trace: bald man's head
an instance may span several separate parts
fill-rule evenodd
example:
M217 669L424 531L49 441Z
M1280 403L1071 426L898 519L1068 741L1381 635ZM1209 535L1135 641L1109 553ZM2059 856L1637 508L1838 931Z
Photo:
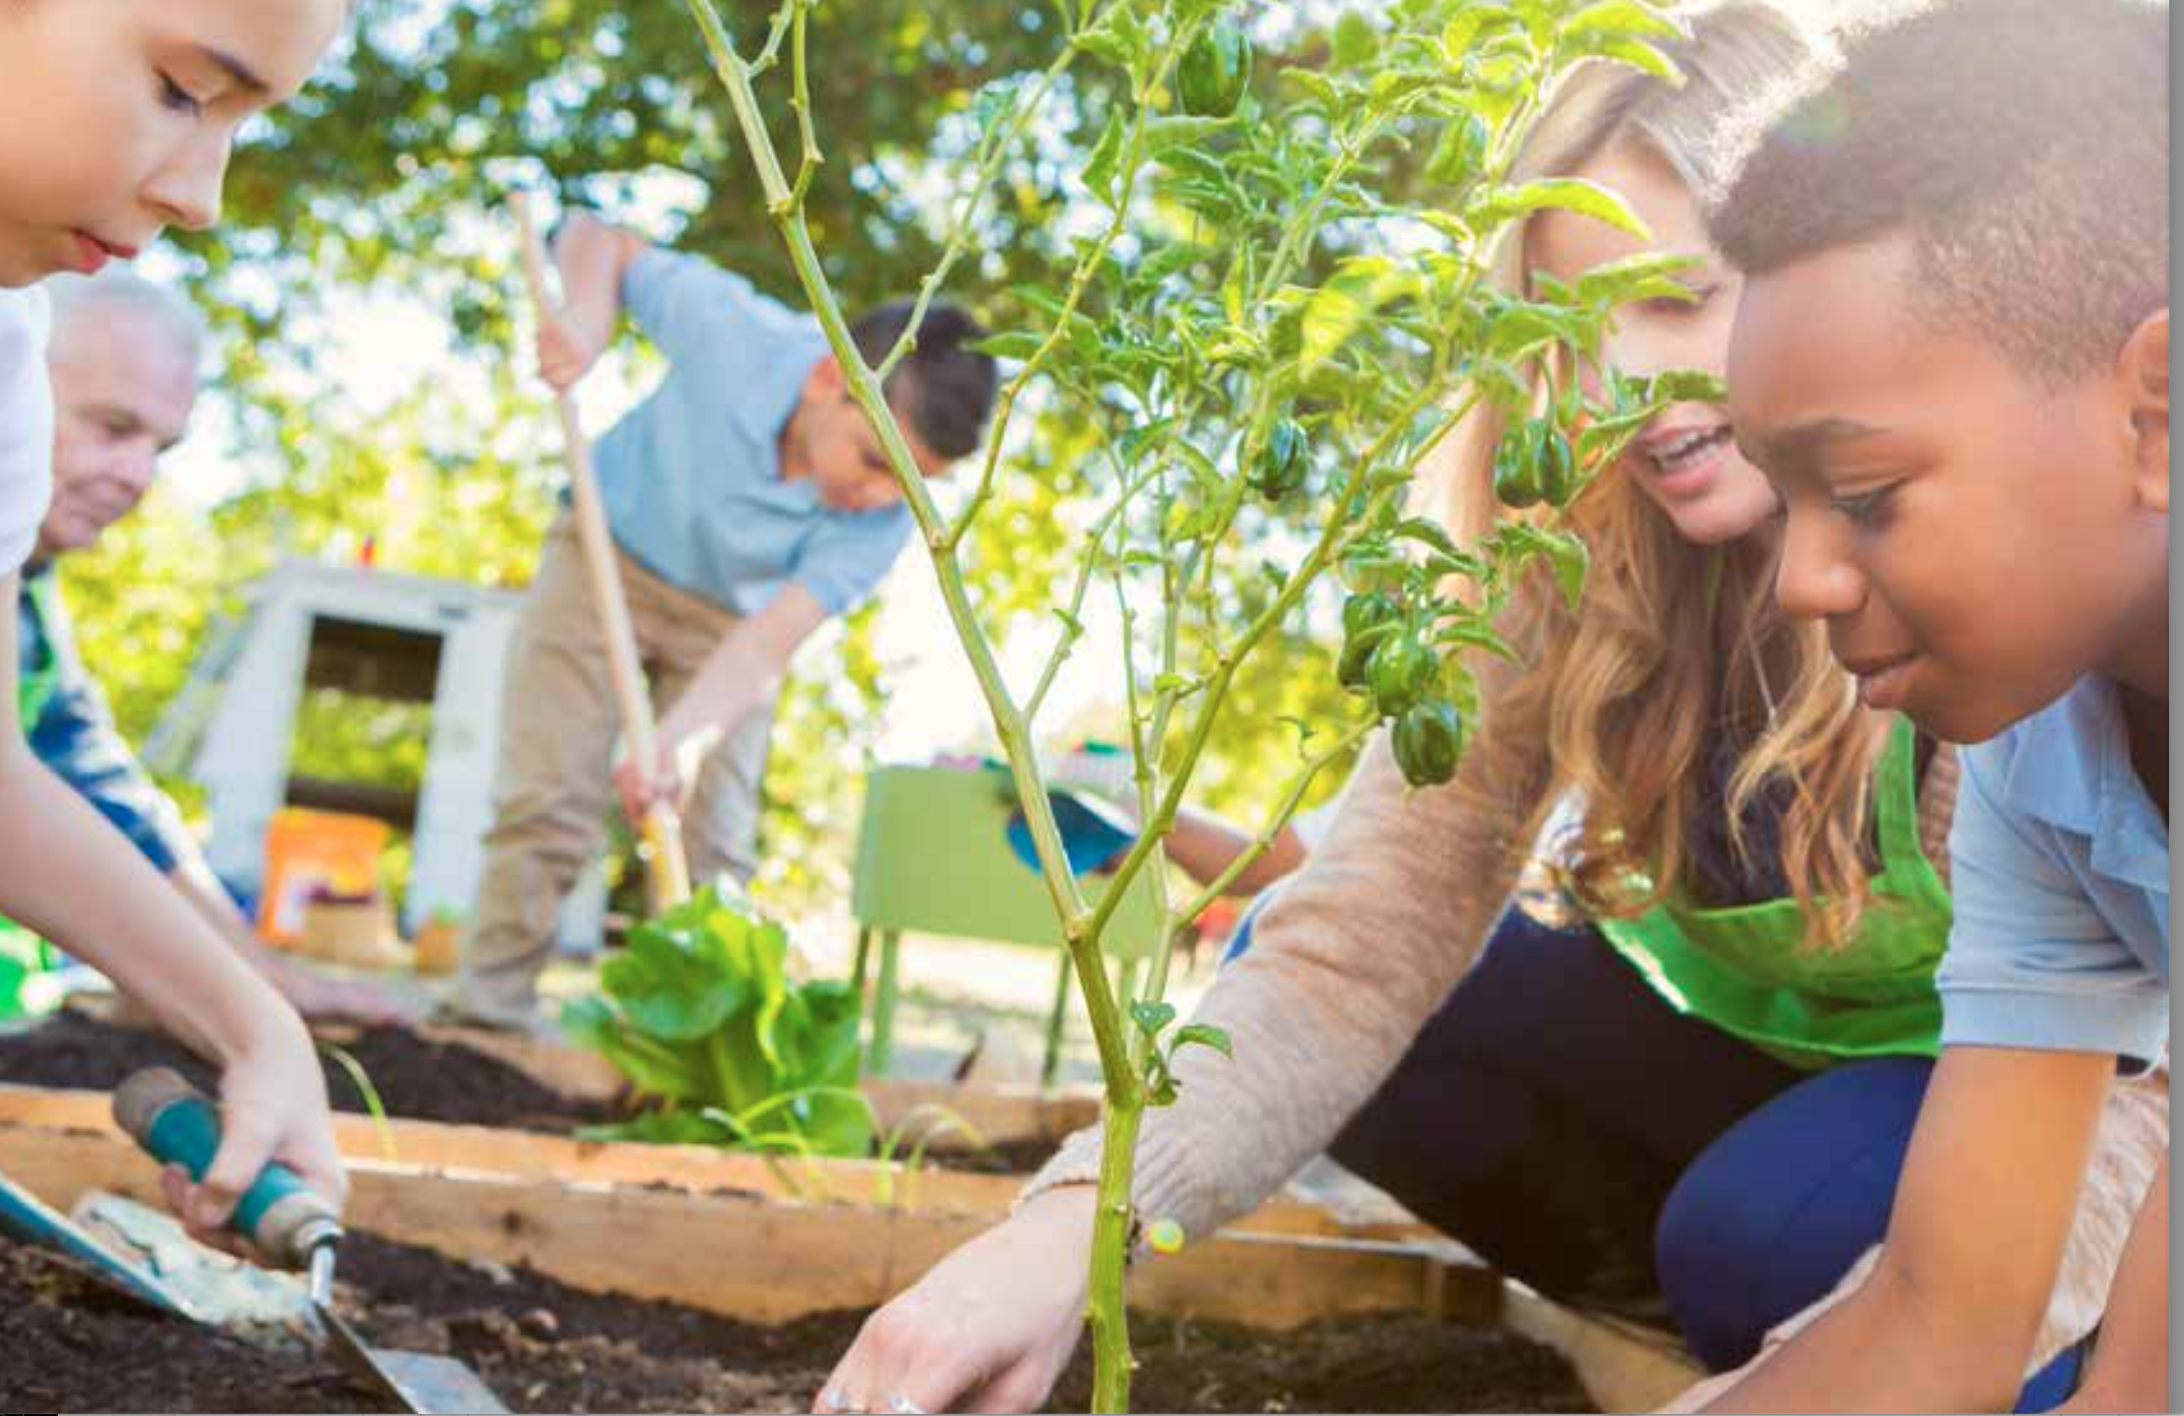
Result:
M56 314L49 360L57 410L53 501L41 528L38 555L43 559L92 547L104 530L134 509L151 486L161 456L184 436L199 388L202 327L194 311L175 295L122 270L112 269L93 279L63 278L49 284Z

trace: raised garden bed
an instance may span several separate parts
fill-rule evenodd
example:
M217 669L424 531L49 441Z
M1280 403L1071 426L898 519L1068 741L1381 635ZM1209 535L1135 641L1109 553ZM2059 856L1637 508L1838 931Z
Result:
M1026 1173L1050 1154L1060 1135L1096 1117L1096 1101L1081 1095L872 1081L866 1086L887 1127L944 1112L958 1116L990 1144L979 1151L949 1150L961 1133L941 1132L916 1168L903 1165L908 1149L889 1162L753 1156L707 1149L577 1140L568 1131L612 1116L621 1078L595 1055L526 1037L460 1030L379 1028L335 1035L339 1045L363 1064L393 1121L367 1119L363 1099L344 1067L325 1062L341 1150L351 1161L386 1160L430 1170L731 1192L803 1201L906 1206L995 1219L1009 1212ZM209 1088L212 1069L159 1033L70 1012L29 1029L0 1036L0 1120L65 1129L108 1130L108 1092L128 1074L148 1065L175 1065ZM1261 1232L1389 1239L1419 1238L1425 1231L1401 1214L1337 1214L1318 1204L1278 1198L1239 1227Z
M390 1345L451 1349L476 1360L512 1404L552 1408L590 1401L566 1382L622 1383L617 1364L635 1363L625 1380L658 1387L598 1386L600 1406L651 1409L792 1409L780 1399L796 1382L815 1382L855 1325L825 1315L869 1311L991 1220L991 1215L782 1202L748 1194L542 1173L514 1174L356 1159L349 1219L354 1229L465 1259L432 1276L393 1284L395 1297L368 1311L367 1327ZM1179 1374L1222 1384L1257 1361L1272 1385L1159 1389L1184 1409L1400 1408L1413 1398L1367 1383L1313 1387L1314 1373L1387 1371L1452 1395L1414 1398L1440 1409L1570 1409L1564 1396L1520 1398L1467 1385L1433 1387L1435 1362L1491 1373L1513 1346L1448 1325L1495 1325L1543 1339L1571 1356L1603 1410L1643 1410L1680 1387L1689 1370L1661 1352L1505 1287L1482 1266L1416 1245L1234 1231L1147 1266L1133 1279L1132 1300L1148 1314L1146 1353L1180 1350ZM0 1090L0 1168L63 1208L93 1187L152 1199L155 1169L105 1121L100 1094ZM571 1294L616 1294L595 1311L648 1312L637 1299L676 1305L655 1314L665 1326L632 1356L570 1318ZM269 1409L348 1409L307 1367L265 1372L235 1359ZM68 1345L88 1370L105 1340L70 1303L0 1327ZM506 1268L527 1268L558 1288L551 1303L498 1290L493 1318L445 1307ZM189 1404L128 1387L129 1395L83 1403L185 1409ZM674 1331L704 1331L707 1357L675 1357ZM199 1406L248 1410L235 1391L208 1383ZM580 1152L578 1142L484 1132L506 1152L511 1140ZM372 1293L372 1259L350 1256L343 1275ZM462 1129L417 1125L404 1134L462 1140ZM145 1335L133 1355L168 1353L167 1339ZM736 1342L706 1324L725 1319L744 1326ZM78 1403L40 1398L10 1404L42 1409ZM772 1351L778 1364L763 1368L741 1354ZM1164 1394L1146 1409L1175 1409ZM1258 1336L1223 1330L1247 1323Z
M833 1362L851 1342L864 1313L840 1310L764 1327L693 1309L589 1294L527 1270L459 1263L431 1251L357 1235L344 1253L342 1298L354 1321L376 1342L458 1355L516 1411L789 1412L807 1410ZM1453 1326L1413 1313L1330 1319L1282 1334L1177 1318L1142 1320L1139 1327L1139 1407L1156 1411L1578 1411L1591 1409L1567 1362L1548 1349L1496 1330ZM380 1408L327 1363L309 1354L265 1353L133 1307L45 1258L0 1244L0 1396L12 1409L75 1410L368 1411ZM1083 1410L1089 1397L1089 1363L1081 1353L1056 1392L1054 1410Z

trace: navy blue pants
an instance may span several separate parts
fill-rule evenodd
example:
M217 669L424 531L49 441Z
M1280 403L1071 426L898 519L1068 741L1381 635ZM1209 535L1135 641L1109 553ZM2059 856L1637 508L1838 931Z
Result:
M1513 1277L1563 1301L1672 1324L1711 1370L1727 1370L1752 1358L1768 1330L1827 1295L1865 1250L1882 1239L1931 1063L1913 1056L1847 1064L1816 1074L1792 1068L1724 1031L1675 1011L1594 929L1553 930L1511 910L1475 966L1417 1038L1407 1057L1330 1148L1336 1158ZM2018 1410L2048 1410L2075 1388L2081 1352L2070 1351L2032 1380Z

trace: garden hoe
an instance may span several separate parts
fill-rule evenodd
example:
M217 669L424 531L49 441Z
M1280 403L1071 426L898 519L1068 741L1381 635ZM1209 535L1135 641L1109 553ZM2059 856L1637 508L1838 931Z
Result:
M501 1413L507 1410L470 1368L450 1357L370 1348L332 1308L335 1248L343 1233L335 1213L290 1170L278 1163L267 1166L237 1206L228 1225L283 1266L306 1270L310 1312L333 1355L344 1369L400 1404L404 1411L440 1413ZM220 1121L213 1103L174 1070L157 1067L133 1074L114 1092L113 1107L117 1124L152 1156L201 1178L221 1143Z

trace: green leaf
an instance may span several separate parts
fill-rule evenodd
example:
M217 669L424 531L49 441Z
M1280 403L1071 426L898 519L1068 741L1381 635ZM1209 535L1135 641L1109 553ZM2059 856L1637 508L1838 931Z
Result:
M1308 378L1321 368L1385 306L1418 290L1418 275L1383 256L1361 256L1343 260L1328 281L1306 301L1301 324L1300 376Z
M1647 74L1672 87L1680 87L1685 80L1681 69L1663 52L1643 40L1613 36L1596 36L1573 42L1565 51L1570 58L1596 58L1626 66Z
M1590 566L1590 553L1584 541L1571 533L1551 532L1548 536L1546 551L1569 608L1574 611L1580 607Z
M1225 1030L1209 1024L1193 1023L1179 1030L1170 1044L1169 1053L1171 1058L1185 1046L1195 1045L1207 1047L1232 1060L1234 1056L1232 1042Z
M997 359L1021 362L1028 361L1044 341L1041 336L1024 332L1007 332L989 336L974 343L971 349Z
M1585 543L1574 534L1547 529L1530 523L1515 523L1502 530L1506 543L1523 558L1543 554L1548 560L1567 603L1574 610L1581 606L1584 587L1590 565L1590 555Z
M1225 480L1213 461L1200 449L1187 441L1178 440L1174 445L1177 454L1194 481L1200 488L1210 494L1220 491L1225 485Z
M1305 92L1307 105L1314 106L1331 117L1345 107L1342 92L1333 80L1316 70L1294 66L1283 69L1283 75L1292 84Z
M1464 619L1445 627L1435 634L1436 643L1445 646L1457 645L1482 649L1508 662L1519 662L1521 657L1514 646L1482 620Z
M1661 372L1647 381L1645 396L1649 403L1670 404L1680 402L1699 402L1725 404L1727 400L1726 385L1719 376L1697 370L1680 369Z
M1688 37L1688 30L1684 25L1660 9L1641 0L1599 0L1562 21L1557 30L1562 37L1606 36L1645 39L1671 39Z
M674 932L651 923L632 930L627 951L601 968L602 984L632 1023L647 1033L671 1041L689 1041L710 1032L743 1006L748 995L742 980L730 973L715 949L697 950Z
M1447 63L1461 70L1483 39L1517 26L1520 22L1518 15L1495 3L1479 3L1468 5L1459 11L1443 30L1441 44Z
M1125 128L1120 112L1110 113L1107 123L1087 160L1081 176L1088 189L1112 211L1119 203L1119 166L1125 142Z
M1652 241L1651 232L1618 194L1595 182L1579 178L1550 178L1529 182L1514 188L1487 191L1466 210L1466 221L1476 230L1485 230L1545 209L1565 210L1599 220L1644 241Z
M1346 69L1359 69L1370 63L1378 54L1381 42L1380 34L1363 13L1353 9L1345 12L1337 22L1332 39L1332 56L1337 65Z
M1573 314L1565 308L1511 298L1499 302L1495 308L1486 343L1486 353L1494 359L1515 364L1547 343L1577 343L1579 333Z
M1116 3L1108 6L1096 23L1078 33L1075 42L1080 49L1132 74L1148 55L1150 40L1137 14L1136 5L1129 3Z
M1147 161L1156 161L1178 149L1190 148L1234 125L1236 119L1186 115L1153 117L1146 124L1140 143L1140 156Z
M563 1013L569 1035L606 1056L643 1093L702 1108L709 1124L702 1127L684 1116L639 1118L628 1134L777 1149L862 1153L870 1143L870 1122L814 1102L788 1102L817 1088L853 1086L859 1061L860 998L844 983L821 980L798 984L787 974L788 938L782 926L757 915L733 888L713 883L684 903L632 929L628 949L603 967L604 996L575 1000ZM768 1116L763 1126L752 1124L754 1114Z
M1461 561L1470 559L1457 546L1445 528L1438 523L1424 518L1412 517L1400 521L1393 530L1394 535L1417 542L1450 558Z
M1138 1001L1132 1004L1130 1010L1133 1021L1148 1038L1157 1040L1159 1036L1176 1018L1178 1012L1172 1004L1165 1002Z
M1695 257L1670 253L1646 252L1611 261L1590 269L1580 276L1568 297L1577 303L1614 305L1659 298L1680 299L1688 302L1696 297L1689 286L1675 278L1700 264Z

